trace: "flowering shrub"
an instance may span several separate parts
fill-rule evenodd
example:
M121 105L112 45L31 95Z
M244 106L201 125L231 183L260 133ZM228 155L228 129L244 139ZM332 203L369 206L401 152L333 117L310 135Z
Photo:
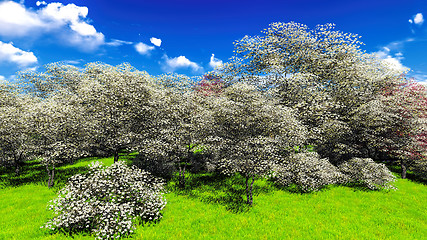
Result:
M283 162L276 164L273 168L274 173L273 174L274 181L284 186L288 186L291 184L296 184L303 192L316 191L326 185L346 182L347 177L338 170L339 169L330 163L327 158L320 159L320 158L317 152L301 152L303 153L292 154Z
M391 184L396 178L388 169L384 164L375 163L371 158L353 158L340 164L338 167L341 172L349 176L350 181L357 182L361 183L368 188L373 190L384 189L395 189Z
M85 175L78 174L70 178L67 186L60 190L57 198L51 201L49 208L59 215L48 221L43 227L53 230L57 230L61 229L70 232L78 230L82 231L88 230L97 235L97 239L106 239L119 238L131 234L135 228L133 224L138 217L141 221L150 220L157 220L161 218L160 211L165 207L166 203L161 193L164 188L162 181L152 176L147 172L140 170L133 166L130 168L125 165L123 161L120 161L107 168L103 166L98 162L92 163L89 173Z

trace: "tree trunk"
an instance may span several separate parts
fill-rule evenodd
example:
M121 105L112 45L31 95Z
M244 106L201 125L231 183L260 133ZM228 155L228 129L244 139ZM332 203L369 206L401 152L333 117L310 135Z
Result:
M185 174L186 166L185 164L183 168L182 181L182 187L185 187Z
M402 159L401 162L401 167L402 171L401 175L402 179L406 179L406 176L407 168L405 160Z
M252 175L252 181L250 186L249 193L250 198L249 205L252 205L253 201L253 192L252 194L254 179L254 175Z
M48 180L47 184L48 182L48 186L50 189L50 182L51 176L49 166L50 165L46 164L46 168L48 175Z
M119 157L119 152L117 149L114 153L114 163L116 163L118 161Z
M179 170L179 183L182 188L186 187L185 186L185 174L186 166L188 162L191 162L193 156L193 152L191 151L192 147L190 145L192 144L188 145L187 157L188 158L184 160L184 164L183 167L181 162L180 161Z
M254 184L255 180L255 176L253 175L252 174L252 179L250 191L249 193L251 197L251 204L249 205L252 205L253 201L253 196L252 191Z
M179 184L181 188L184 188L185 186L185 164L182 168L181 164L179 167Z
M246 185L247 202L247 204L251 206L253 202L253 194L252 194L254 179L254 175L250 176L247 176L245 181ZM249 180L252 176L252 181L249 187Z
M247 200L247 204L249 204L249 198L250 200L249 193L249 187L248 182L249 178L248 175L245 179L246 190Z
M182 168L180 164L179 165L179 186L182 187L182 176L181 178L182 174Z
M19 163L16 159L14 162L15 169L15 173L17 177L19 174L20 168Z
M19 156L16 156L15 154L14 163L15 169L15 173L18 177L20 171L20 167L21 163L22 153L20 153Z
M54 186L54 176L55 166L56 165L52 164L52 170L49 169L49 164L46 164L46 168L48 173L49 178L48 181L48 188L50 188Z
M51 187L55 186L54 185L54 181L55 171L55 165L53 164L52 172Z

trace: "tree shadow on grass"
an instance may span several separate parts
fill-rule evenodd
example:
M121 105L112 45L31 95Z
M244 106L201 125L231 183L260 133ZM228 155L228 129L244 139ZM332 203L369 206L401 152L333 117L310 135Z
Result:
M36 160L31 160L33 161L28 161L23 164L18 175L15 174L15 168L2 168L0 175L0 189L10 187L17 187L29 184L34 184L47 186L48 176L47 172L46 167ZM77 174L87 172L90 168L86 167L58 168L66 164L62 164L56 167L55 172L55 178L54 180L55 184L53 188L54 190L58 190L66 185L67 182L70 177Z
M39 185L47 186L48 176L47 172L46 167L37 160L30 160L32 161L27 161L22 164L18 175L16 175L14 167L0 167L0 189L10 187L17 187L31 183ZM59 164L55 165L54 187L53 188L54 190L58 190L64 187L71 176L78 174L83 174L89 172L89 166L72 167L62 168L63 166L67 166L72 165L82 159L71 162L66 162ZM132 159L135 158L135 153L120 153L120 160L125 161L128 166L132 164ZM84 158L85 161L91 160L95 160L98 158L96 157L90 158Z
M419 183L425 185L427 185L427 178L423 178L420 174L417 174L411 171L407 171L406 178L414 182ZM396 173L399 177L397 178L401 178L401 175L402 171L400 166L394 165L389 165L387 166L391 172Z
M175 176L168 184L168 190L169 190L181 195L186 195L200 200L207 203L218 204L225 206L227 210L236 213L247 212L250 208L246 202L246 192L245 179L241 176L239 174L229 177L216 173L201 173L197 174L188 174L186 178L186 186L182 188L178 186L178 180ZM266 182L255 181L253 188L253 195L256 196L262 193L270 192L272 189L270 185L265 184ZM256 204L256 199L253 203Z
M386 191L390 191L386 189L376 189L376 190L368 188L363 182L357 181L346 183L341 183L325 185L316 190L306 190L300 186L296 184L291 184L287 186L284 186L278 183L273 180L268 180L270 181L272 186L278 190L287 192L293 194L302 195L306 195L319 193L328 191L336 187L346 187L351 189L355 192L369 192Z

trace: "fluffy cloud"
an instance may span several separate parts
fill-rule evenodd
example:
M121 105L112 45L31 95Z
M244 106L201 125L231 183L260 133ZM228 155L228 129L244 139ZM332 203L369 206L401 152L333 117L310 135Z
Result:
M36 4L38 6L42 5L46 5L48 4L44 1L37 1Z
M104 35L96 31L95 27L82 20L87 17L88 11L88 7L80 7L73 4L64 5L61 3L51 3L47 5L47 6L40 10L39 14L43 20L51 26L55 26L59 29L67 27L73 31L67 31L65 38L69 40L72 45L83 47L84 50L92 50L103 44L104 44Z
M404 59L403 54L404 53L399 52L395 54L395 57L400 60Z
M214 57L214 54L212 54L210 59L209 66L210 66L215 69L217 67L223 64L223 61Z
M85 21L88 13L88 7L81 7L71 4L64 5L57 2L47 4L44 2L35 3L39 6L46 5L36 11L27 8L22 4L11 1L5 1L0 3L0 36L13 37L28 37L37 34L54 34L61 38L64 42L78 47L84 50L92 50L104 44L104 35L96 31L95 27Z
M5 81L6 78L4 76L0 75L0 81Z
M46 27L46 23L42 20L38 14L34 12L28 11L25 7L18 3L11 1L0 2L0 35L10 37L22 37L30 35Z
M162 42L162 40L157 38L152 37L151 39L150 37L150 42L154 45L158 47L160 47L160 46Z
M423 15L420 13L418 13L414 18L414 23L420 25L424 22Z
M152 46L147 45L141 42L140 42L136 44L135 43L135 47L136 51L142 55L149 55L150 51L154 50L154 47Z
M413 24L412 23L419 25L422 25L424 21L423 16L423 14L421 13L417 13L413 18L409 19L409 23Z
M390 56L389 56L383 60L390 65L390 67L397 70L402 72L407 71L410 69L402 65L402 63L397 59Z
M21 67L24 67L32 64L37 63L37 59L33 53L24 51L18 48L14 47L12 43L5 43L0 41L0 61L10 62L13 63L17 64Z
M120 46L125 44L128 45L133 44L133 42L120 40L115 39L111 39L111 42L104 43L109 46L113 46L115 47Z
M394 58L391 54L391 51L389 47L383 47L383 49L379 51L374 53L375 54L386 63L390 66L390 68L403 72L403 71L407 71L410 69L406 67L399 61L403 59L404 59L403 54L400 52L394 54Z
M176 70L176 69L185 68L190 68L195 72L203 71L203 68L196 63L191 61L184 56L174 57L176 58L170 58L166 55L164 55L165 63L164 67L163 65L163 70L166 71L170 71L172 72Z

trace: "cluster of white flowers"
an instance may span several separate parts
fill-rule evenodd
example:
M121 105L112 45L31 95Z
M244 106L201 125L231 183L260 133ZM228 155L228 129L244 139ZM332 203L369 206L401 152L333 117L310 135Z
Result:
M282 162L275 164L272 168L273 172L270 177L277 183L284 186L288 186L295 183L303 192L317 191L322 187L331 184L335 184L358 183L372 190L387 189L396 189L392 184L396 178L388 169L384 164L375 163L371 158L353 158L343 162L337 166L332 165L327 158L320 158L319 154L315 152L304 152L302 153L292 154Z
M166 201L163 197L164 185L161 180L153 177L148 173L134 167L128 168L123 161L120 161L107 168L103 166L98 162L92 163L89 173L85 175L78 174L70 178L67 186L60 190L57 198L51 201L49 209L54 211L58 215L49 221L42 227L53 230L62 229L71 231L80 230L89 230L97 235L97 239L110 239L117 238L131 234L135 228L132 222L139 217L144 221L156 220L162 218L160 211L166 206Z
M331 164L326 158L322 158L315 152L301 152L303 153L292 154L288 157L284 161L274 165L273 170L274 172L273 177L274 181L282 185L287 186L291 184L295 184L299 186L302 191L306 192L319 190L324 185L345 183L347 180L347 176L341 173L338 168Z
M396 189L392 184L396 178L389 170L384 164L375 163L372 159L368 158L353 158L340 164L338 167L340 171L348 176L352 181L356 181L363 184L366 187L372 190L385 189Z

